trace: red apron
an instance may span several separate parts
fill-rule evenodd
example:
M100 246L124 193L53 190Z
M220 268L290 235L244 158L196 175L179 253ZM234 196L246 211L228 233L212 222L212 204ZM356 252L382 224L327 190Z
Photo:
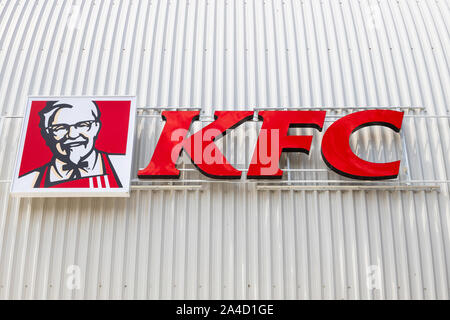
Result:
M55 182L50 182L48 172L50 165L47 165L42 172L41 176L38 180L38 186L34 187L45 188L51 187L56 188L118 188L122 187L122 186L112 165L106 153L100 152L101 158L103 163L104 173L103 175L91 176L69 181Z

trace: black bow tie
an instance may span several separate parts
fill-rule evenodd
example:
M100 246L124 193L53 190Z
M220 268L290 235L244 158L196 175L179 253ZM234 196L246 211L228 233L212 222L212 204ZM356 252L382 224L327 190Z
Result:
M88 167L88 163L87 161L83 161L77 164L69 163L68 163L62 166L62 169L68 171L73 170L73 173L72 173L70 178L71 180L81 178L80 168L81 169L83 169Z

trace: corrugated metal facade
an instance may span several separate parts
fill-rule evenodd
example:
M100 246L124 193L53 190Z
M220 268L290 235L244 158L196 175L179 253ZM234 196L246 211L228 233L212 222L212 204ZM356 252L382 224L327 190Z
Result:
M355 0L137 1L102 0L92 1L22 1L0 0L0 151L0 299L56 298L245 299L434 299L448 299L450 284L449 118L450 102L450 3L446 0ZM411 180L437 182L441 191L331 191L257 190L254 183L206 183L202 190L134 190L129 199L16 199L8 196L27 95L137 95L137 106L201 107L206 117L216 110L240 110L266 107L351 106L417 106L425 108L418 117L404 118L405 151L401 153L385 141L391 133L386 129L360 134L362 152L374 160L393 159L408 154L407 167ZM142 118L137 126L136 167L145 165L150 157L163 122L146 123ZM80 266L81 289L70 290L66 284L70 265ZM309 156L293 156L326 169L316 146ZM378 273L379 285L372 286L374 273ZM251 153L251 147L243 149L247 160ZM326 179L336 178L335 173L324 173ZM384 138L370 139L374 134Z

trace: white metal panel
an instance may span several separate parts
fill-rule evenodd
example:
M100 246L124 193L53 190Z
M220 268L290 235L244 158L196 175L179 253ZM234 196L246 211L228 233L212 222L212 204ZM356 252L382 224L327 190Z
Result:
M448 191L450 140L449 120L450 92L449 52L450 6L449 0L278 0L117 1L109 0L85 1L22 1L0 0L0 250L0 299L56 298L73 299L93 298L284 299L448 299L450 284L450 204ZM200 107L207 117L217 110L243 110L255 107L364 106L418 106L426 108L419 118L406 118L403 127L409 173L413 180L440 181L441 191L331 191L257 190L255 183L209 183L201 190L135 190L130 199L14 199L9 196L10 183L27 95L117 95L136 95L138 106ZM377 129L359 133L357 147L368 159L394 160L399 150L389 140L389 130ZM148 162L164 122L138 122L136 168ZM81 272L81 289L67 289L67 267L77 264ZM293 164L321 163L317 149L308 156L297 156ZM253 148L237 135L237 147L248 160ZM379 289L368 289L368 280L379 271L382 278ZM230 157L241 157L231 146ZM327 178L335 177L334 173L324 173Z

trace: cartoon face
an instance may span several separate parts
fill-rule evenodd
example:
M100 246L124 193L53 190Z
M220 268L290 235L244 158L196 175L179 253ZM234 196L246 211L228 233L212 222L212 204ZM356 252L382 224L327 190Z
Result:
M57 109L49 120L46 129L48 136L47 142L55 154L57 158L67 159L76 164L88 156L94 148L95 142L101 126L90 106L78 105L71 105L63 104L61 108Z

